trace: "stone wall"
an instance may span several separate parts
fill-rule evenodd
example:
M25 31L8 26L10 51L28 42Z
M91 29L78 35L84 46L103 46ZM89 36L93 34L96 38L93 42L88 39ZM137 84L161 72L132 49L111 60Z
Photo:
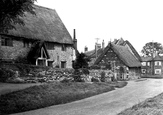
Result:
M13 40L13 46L2 46L1 43L1 35L0 38L0 59L10 59L14 60L18 57L20 56L25 57L29 51L30 50L30 46L28 47L24 47L23 41L19 40Z
M13 39L13 46L1 46L1 35L0 37L0 59L9 59L14 60L18 58L19 57L26 57L28 53L29 52L32 45L32 43L29 44L29 47L24 47L23 38L21 41L21 39L19 40ZM71 45L67 46L66 47L66 51L62 51L62 44L57 44L53 43L54 47L52 50L48 49L48 52L50 56L50 60L53 61L54 61L53 66L54 67L58 66L61 67L61 61L67 62L66 63L66 68L72 68L72 62L74 59L74 50Z
M66 63L66 68L72 68L73 54L74 56L73 52L73 48L70 46L66 46L66 51L62 51L62 49L61 45L57 44L54 46L54 50L49 50L48 48L48 52L50 56L50 59L55 62L53 64L54 67L58 65L59 65L60 68L61 66L61 61L65 61Z

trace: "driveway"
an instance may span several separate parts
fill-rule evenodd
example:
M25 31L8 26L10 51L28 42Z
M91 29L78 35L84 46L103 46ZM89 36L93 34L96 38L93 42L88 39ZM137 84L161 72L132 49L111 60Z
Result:
M144 81L134 82L136 81L129 81L128 85L126 87L119 89L117 89L107 93L105 93L95 96L85 99L70 103L66 104L48 107L41 109L30 111L22 113L14 114L17 115L115 115L123 110L132 106L148 98L153 97L163 92L163 79L148 79Z

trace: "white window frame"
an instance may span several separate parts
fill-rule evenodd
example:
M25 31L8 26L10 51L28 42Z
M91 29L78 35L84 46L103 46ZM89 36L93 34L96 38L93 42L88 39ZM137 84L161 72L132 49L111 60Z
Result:
M146 62L142 62L142 64L141 62L142 66L146 66Z
M146 69L142 69L142 71L141 69L142 73L146 73Z
M150 62L147 62L147 66L150 66Z
M161 61L155 61L155 66L161 66Z
M161 69L155 69L155 74L160 75L161 73Z

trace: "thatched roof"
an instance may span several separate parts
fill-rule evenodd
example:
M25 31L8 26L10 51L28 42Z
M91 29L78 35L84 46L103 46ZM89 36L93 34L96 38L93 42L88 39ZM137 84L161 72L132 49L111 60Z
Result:
M96 51L94 50L89 51L85 52L85 55L89 57L90 58L96 58ZM103 53L103 49L101 48L97 50L97 57Z
M112 43L108 44L108 45L104 50L104 51L97 59L94 64L95 64L95 65L99 63L110 48L114 51L123 62L126 66L131 67L140 67L141 65L140 61L136 59L134 55L129 51L129 49L124 46L118 45L113 44L115 43Z
M123 38L119 38L121 39L113 39L115 40L111 43L113 43L117 45L126 46L126 43L130 48L131 50L134 55L135 57L136 55L136 58L140 61L141 61L141 57L140 56L136 50L131 43L127 40L123 40Z
M35 5L34 6L34 10L36 14L37 15L33 15L29 13L25 12L25 17L22 17L23 21L24 19L25 25L23 26L18 24L14 25L16 28L16 30L10 30L7 35L10 35L18 37L22 37L28 39L33 39L45 41L61 43L68 44L73 44L72 39L64 24L63 23L57 13L54 9L51 9ZM2 32L1 34L3 34Z

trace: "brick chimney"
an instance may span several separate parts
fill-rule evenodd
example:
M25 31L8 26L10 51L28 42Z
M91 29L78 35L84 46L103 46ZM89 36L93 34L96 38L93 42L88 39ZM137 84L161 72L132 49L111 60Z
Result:
M105 47L105 43L103 39L102 46L103 51Z
M76 30L74 28L73 39L73 45L76 50L77 50L77 43L76 34Z

